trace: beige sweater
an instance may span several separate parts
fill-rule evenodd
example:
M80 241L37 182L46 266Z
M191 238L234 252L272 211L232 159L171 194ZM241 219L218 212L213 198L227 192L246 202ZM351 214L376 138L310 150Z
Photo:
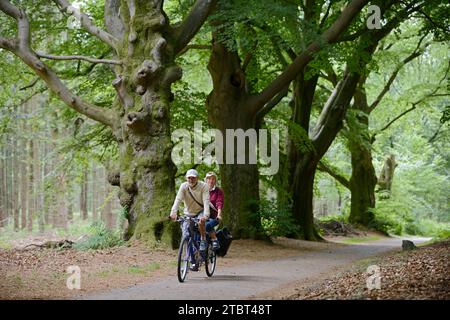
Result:
M182 183L179 189L171 210L171 213L177 213L179 207L181 202L184 201L184 214L192 217L197 215L200 211L204 210L204 216L208 219L210 214L209 207L209 188L207 184L201 181L198 181L195 187L191 188L187 182ZM192 194L197 201L203 204L203 208L193 199L189 193L188 188L190 188Z

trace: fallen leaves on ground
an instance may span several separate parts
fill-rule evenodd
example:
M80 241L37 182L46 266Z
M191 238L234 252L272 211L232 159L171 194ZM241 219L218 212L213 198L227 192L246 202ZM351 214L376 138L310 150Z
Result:
M299 289L296 293L283 299L381 299L385 300L392 299L412 299L416 300L429 299L450 299L450 239L414 250L381 257L371 261L370 265L379 265L380 277L380 289L368 290L367 285L368 278L376 274L367 271L368 264L358 266L355 270L345 272L312 287ZM369 280L372 285L377 283Z

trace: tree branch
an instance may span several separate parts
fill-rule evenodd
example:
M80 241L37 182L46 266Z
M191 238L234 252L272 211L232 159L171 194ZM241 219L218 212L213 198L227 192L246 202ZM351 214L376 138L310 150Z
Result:
M271 30L269 26L266 24L259 25L256 21L251 21L251 24L265 32L269 34L273 34L270 38L271 41L275 48L279 48L278 49L281 53L280 45L287 54L292 61L294 61L297 56L297 55L294 50L290 47L288 45L284 39L274 30Z
M241 68L243 72L245 72L253 57L257 47L258 41L256 40L252 47L252 50L246 54L246 55L242 64L242 66Z
M392 74L385 85L382 90L377 97L369 107L368 112L370 113L377 107L384 97L389 90L392 84L400 71L405 65L413 60L423 54L424 50L424 49L420 50L416 50L407 57L401 63Z
M436 138L440 132L441 129L444 124L442 123L441 123L435 133L428 139L428 143L430 143L434 142Z
M19 91L23 91L30 88L34 87L36 84L40 79L38 76L33 82L28 85L25 86L20 88Z
M219 0L197 0L196 2L187 16L181 24L179 28L175 30L176 38L174 53L175 55L179 55L180 53L197 33L206 20L213 10L218 1Z
M61 12L69 15L73 15L80 23L87 32L101 40L106 43L113 48L116 49L118 41L119 40L107 32L97 27L90 17L76 8L72 6L70 2L66 0L52 0L60 9Z
M390 127L394 122L398 120L402 117L415 109L416 109L417 105L421 103L427 99L427 98L443 96L449 95L447 93L441 94L436 94L445 79L447 79L447 76L450 70L450 62L449 62L446 70L443 77L442 78L439 82L437 87L431 92L427 95L423 97L419 100L413 103L412 102L412 107L406 110L396 117L382 128L382 129L378 130L378 133L384 131ZM372 138L372 141L374 141L377 134L375 132Z
M13 50L15 46L15 43L13 39L9 39L4 37L0 37L0 48L2 48L9 51Z
M416 109L417 104L413 103L411 108L408 109L401 113L391 121L387 124L381 129L380 128L379 132L385 131L387 129L396 121L410 112Z
M19 45L4 48L13 53L29 66L41 79L45 81L48 87L69 106L78 112L83 114L92 119L100 122L106 125L110 126L114 125L113 117L110 111L88 103L84 101L78 96L72 93L59 78L51 68L44 64L32 50L30 46L30 31L28 18L24 11L14 6L7 0L0 0L0 10L18 21L18 38L15 42Z
M112 35L118 39L122 39L126 29L122 18L120 12L121 0L105 0L105 25L108 32Z
M340 37L337 41L338 42L344 42L353 41L355 40L362 35L366 33L368 29L365 26L356 31L352 34Z
M212 48L212 46L210 45L192 44L190 45L188 45L179 52L178 55L182 55L183 54L189 50L193 49L204 50L211 50Z
M347 28L352 23L353 19L361 10L367 4L368 0L353 0L343 11L331 27L322 34L321 39L310 44L304 52L296 57L296 59L274 80L261 92L255 96L251 100L248 106L250 114L256 114L262 107L295 78L300 71L312 60L313 54L319 51L327 44L335 41Z
M379 132L385 131L387 129L396 121L398 120L410 112L416 109L417 105L418 105L424 101L428 98L433 97L435 94L440 88L441 87L436 87L432 92L427 95L423 97L419 100L413 103L412 102L412 107L408 109L401 113L391 121L378 131Z
M329 4L328 4L326 12L320 23L319 27L321 30L324 26L327 18L328 18L330 12L331 6L332 8L333 1L329 1Z
M326 165L323 161L319 161L317 168L321 171L327 173L342 185L348 189L350 189L350 183L349 179L338 173L333 169Z
M61 56L51 55L39 52L36 52L36 55L41 58L49 59L54 60L80 60L87 61L93 63L111 64L118 65L122 65L121 61L105 59L100 59L84 56L79 55Z
M276 96L268 103L261 109L260 109L256 115L256 124L260 124L262 120L265 116L268 113L275 107L279 104L284 97L286 97L289 92L289 85L288 85Z
M360 77L359 73L351 72L347 69L342 80L338 84L333 91L321 112L316 124L311 134L313 143L318 155L323 156L339 130L340 129L348 107L356 89Z

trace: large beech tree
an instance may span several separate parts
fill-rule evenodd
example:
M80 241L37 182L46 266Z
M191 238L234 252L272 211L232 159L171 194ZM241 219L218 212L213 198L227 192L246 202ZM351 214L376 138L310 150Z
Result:
M0 47L16 55L68 106L80 113L111 128L120 150L118 168L109 174L108 178L111 184L120 186L120 203L126 209L129 226L125 237L142 238L149 242L161 241L167 244L174 243L175 224L164 223L169 211L174 191L174 181L175 167L171 159L172 146L169 127L170 103L173 98L171 92L171 84L182 77L181 69L175 64L175 59L197 33L214 8L217 1L211 0L197 0L181 23L172 26L163 8L163 0L105 0L104 17L105 30L99 28L88 15L75 8L66 0L53 0L55 7L59 9L63 15L75 17L85 31L110 47L112 54L111 60L80 56L55 56L48 53L36 52L33 48L33 35L30 29L30 21L26 11L26 5L18 6L8 0L0 0L0 10L18 23L16 37L0 34ZM87 101L73 92L43 59L65 60L74 59L110 64L115 75L115 79L112 84L117 92L115 100L109 108L101 107Z
M213 82L213 89L207 99L206 105L210 122L223 133L225 145L226 143L226 129L256 129L264 117L281 99L285 95L289 85L313 58L315 54L321 50L327 45L336 41L347 29L354 19L368 2L364 0L354 0L349 3L325 31L318 38L307 45L305 50L294 56L292 62L286 65L283 71L264 88L258 92L252 92L247 80L246 68L249 62L247 57L241 59L237 50L230 49L220 39L220 33L225 31L223 21L213 21L214 30L212 40L212 50L208 66ZM257 214L259 199L259 172L256 164L236 164L236 152L234 152L234 164L224 164L220 166L220 171L222 183L227 199L225 202L226 222L238 237L261 237L261 223Z
M290 133L287 154L288 181L285 192L291 196L292 202L292 215L301 227L301 237L310 240L315 240L320 238L314 227L313 206L313 196L315 173L320 161L327 151L341 129L347 112L361 79L365 77L366 66L370 63L373 54L381 40L386 36L403 21L423 7L424 3L415 3L411 2L402 4L398 1L385 1L377 3L384 17L390 17L385 25L378 29L369 29L364 26L357 31L339 38L336 42L354 41L355 45L343 73L339 75L335 73L331 67L313 71L313 76L304 76L312 70L305 69L297 77L294 84L292 121L304 131L304 139L309 147L300 149L297 146L295 134ZM323 76L332 83L334 87L321 111L319 117L312 128L310 120L315 93L318 87L318 79L320 71ZM307 17L315 24L320 24L317 9L312 0ZM356 161L358 165L364 165L358 158Z

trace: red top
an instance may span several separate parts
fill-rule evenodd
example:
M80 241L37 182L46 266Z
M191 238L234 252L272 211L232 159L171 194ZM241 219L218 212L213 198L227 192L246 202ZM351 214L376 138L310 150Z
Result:
M224 194L221 188L215 187L214 189L209 191L210 193L210 201L213 206L217 209L221 209L223 208ZM215 219L217 216L217 211L211 208L210 213L210 218Z

